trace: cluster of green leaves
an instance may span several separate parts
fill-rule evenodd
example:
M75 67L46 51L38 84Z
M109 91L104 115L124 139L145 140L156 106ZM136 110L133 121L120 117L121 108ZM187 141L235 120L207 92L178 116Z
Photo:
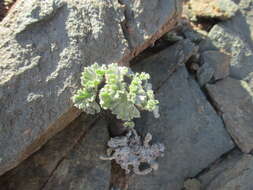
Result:
M133 127L134 125L133 119L140 117L140 111L142 110L153 111L155 117L159 117L158 108L158 101L154 97L154 93L152 89L152 85L147 81L150 79L150 75L144 72L140 73L133 73L130 68L122 66L118 66L117 64L103 65L99 65L96 63L90 66L85 67L81 77L82 88L74 95L72 99L75 106L81 109L90 114L100 113L101 109L112 111L110 112L116 115L117 119L124 121L124 126L129 127Z

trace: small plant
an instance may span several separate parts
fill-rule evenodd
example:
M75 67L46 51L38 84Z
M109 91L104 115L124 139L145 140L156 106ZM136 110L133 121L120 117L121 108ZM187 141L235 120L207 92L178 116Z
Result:
M150 75L144 72L140 73L136 73L132 72L130 68L122 66L118 66L117 64L103 65L99 65L96 63L90 66L85 67L81 77L81 82L82 88L78 90L76 94L72 98L75 106L89 114L94 114L99 113L101 109L105 110L109 110L112 114L116 115L116 118L122 121L125 127L134 127L133 118L140 118L140 111L144 110L153 112L155 117L159 117L158 105L159 101L154 98L154 93L152 89L152 85L147 81L150 79Z
M152 89L152 85L148 82L150 75L144 72L140 73L135 73L129 68L115 64L105 65L99 65L96 63L90 66L85 67L81 77L81 82L82 88L78 90L76 94L72 98L75 106L89 114L94 114L102 112L106 116L108 120L112 122L109 128L112 137L107 144L108 146L107 155L99 157L103 160L115 160L127 174L130 172L129 167L130 165L133 169L134 174L145 175L158 168L158 163L154 160L163 155L165 148L163 144L159 143L152 145L149 144L152 138L152 134L148 133L143 141L141 140L134 128L133 118L140 118L140 111L144 110L153 112L155 117L159 117L158 102L154 97L154 93ZM150 167L144 170L140 170L140 163L147 163ZM112 119L112 115L117 117Z

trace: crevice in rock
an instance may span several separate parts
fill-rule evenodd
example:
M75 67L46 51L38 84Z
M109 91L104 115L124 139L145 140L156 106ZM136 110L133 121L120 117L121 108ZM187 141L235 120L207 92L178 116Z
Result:
M186 67L188 72L196 82L199 86L200 89L208 102L212 107L216 113L217 116L221 119L224 129L228 132L226 128L226 125L222 115L224 113L220 109L216 101L212 98L208 92L207 88L205 86L201 87L197 79L196 72L191 69L191 59L188 59L190 60L186 63ZM209 170L211 166L212 166L218 162L219 162L223 160L232 152L236 149L238 149L237 145L232 137L230 136L231 141L234 143L234 148L220 156L217 160L210 164L210 166L209 166L200 172L199 173L196 177L197 177ZM219 81L224 79L219 79L221 80L212 81L212 84L214 84ZM196 58L194 61L196 62ZM198 64L199 66L199 63Z
M155 43L154 42L165 34L165 33L170 31L173 30L176 25L177 24L179 15L176 13L173 14L175 15L172 15L164 25L155 33L147 40L146 39L145 43L144 43L137 47L134 47L131 51L131 52L126 55L121 59L119 61L120 64L129 62L130 61L135 57L145 50L146 49L151 45Z
M198 28L207 32L209 32L212 28L212 27L222 21L216 18L213 18L197 17L197 21L196 22L192 22L192 24L196 26Z
M192 178L198 178L202 175L206 173L215 165L227 159L232 153L238 149L236 146L235 148L234 148L227 152L222 155L208 166L197 174L197 175Z
M131 50L133 49L133 45L132 45L130 40L129 37L128 29L128 25L127 18L128 20L127 13L127 9L126 5L121 1L123 0L118 0L118 3L124 6L125 6L124 9L124 20L120 23L121 27L124 37L126 40L128 44L129 49Z
M43 184L40 189L41 190L43 190L46 186L54 174L55 172L61 164L66 158L69 153L76 148L89 132L95 125L96 124L99 117L98 116L94 118L87 130L83 131L78 138L74 139L74 143L73 144L70 148L57 163L55 167L53 169L49 175L47 179Z
M176 43L176 41L174 42L169 41L165 39L165 35L167 34L164 34L163 36L155 41L153 45L150 46L140 53L140 54L133 58L130 62L130 66L134 65L143 60L148 58L169 47Z

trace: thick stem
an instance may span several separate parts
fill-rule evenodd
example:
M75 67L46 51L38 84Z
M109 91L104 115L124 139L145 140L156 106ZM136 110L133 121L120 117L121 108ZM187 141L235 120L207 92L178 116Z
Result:
M125 135L129 129L129 128L126 127L122 124L125 123L121 120L117 119L115 115L111 114L110 111L102 111L102 115L108 122L108 127L111 138L112 137Z

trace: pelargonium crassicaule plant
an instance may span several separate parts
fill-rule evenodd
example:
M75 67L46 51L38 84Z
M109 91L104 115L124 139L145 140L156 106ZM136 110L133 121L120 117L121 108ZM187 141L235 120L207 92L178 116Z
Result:
M147 81L150 79L150 75L144 72L138 73L134 73L130 68L123 66L119 66L114 63L107 65L99 65L96 63L90 66L85 67L81 77L81 82L82 88L78 90L72 98L75 106L89 114L94 114L99 113L102 109L106 110L110 110L112 114L116 115L116 118L122 120L125 127L134 127L133 118L140 118L140 111L144 110L153 112L155 117L159 117L158 102L154 97L154 93L152 89L152 85Z

